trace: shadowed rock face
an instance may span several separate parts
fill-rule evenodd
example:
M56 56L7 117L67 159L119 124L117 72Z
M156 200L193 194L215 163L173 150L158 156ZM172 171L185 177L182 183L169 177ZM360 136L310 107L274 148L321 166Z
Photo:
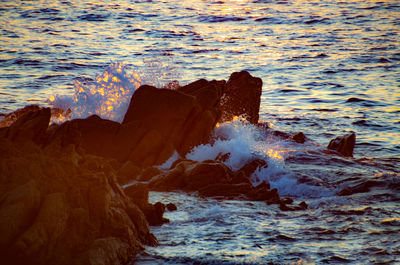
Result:
M259 112L262 88L262 80L259 78L251 76L247 71L242 71L240 72L236 72L231 75L227 83L225 92L221 100L222 117L221 121L227 121L231 120L235 116L239 116L243 115L248 121L254 124L258 123L259 116Z
M145 244L154 245L158 242L151 233L145 216L135 203L125 194L117 182L116 172L120 170L108 159L87 154L82 149L76 150L75 145L67 144L62 146L56 143L43 146L42 139L50 118L48 109L40 109L34 113L30 113L19 118L0 139L0 253L3 264L125 264L130 257L143 249Z

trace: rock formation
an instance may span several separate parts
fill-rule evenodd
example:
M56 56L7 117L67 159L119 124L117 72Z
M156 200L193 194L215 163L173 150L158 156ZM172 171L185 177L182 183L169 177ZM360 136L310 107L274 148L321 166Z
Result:
M16 116L11 115L0 130L0 253L5 264L124 264L147 245L156 245L158 240L150 233L149 225L160 225L169 220L162 217L165 209L176 210L176 206L148 202L149 190L167 191L176 190L195 192L202 196L217 196L227 198L240 198L278 204L285 210L305 209L305 206L287 207L288 200L281 200L276 189L271 189L268 183L264 182L254 188L249 178L257 169L269 167L264 160L256 159L234 172L223 163L230 157L229 153L219 155L217 159L200 162L184 159L185 155L198 144L208 143L217 122L228 121L235 116L242 116L255 125L258 121L262 81L246 72L232 73L228 82L200 80L174 90L157 88L145 85L138 88L132 97L128 110L122 123L106 120L94 115L85 119L77 119L48 126L52 112L49 108L31 107L25 109ZM154 167L166 161L176 150L183 159L176 160L168 171L162 171ZM341 145L339 140L337 150L348 150L347 144Z
M125 264L130 257L143 249L145 245L157 245L157 240L150 232L146 217L133 200L126 196L117 181L118 164L108 159L87 154L83 149L76 149L74 144L60 146L59 141L43 146L45 133L49 122L50 110L45 108L22 115L11 127L1 129L0 146L0 252L3 264Z
M353 156L353 152L356 140L356 136L355 133L350 133L352 134L347 134L343 136L339 136L334 139L331 140L327 148L333 150L335 150L341 154L341 155L346 156L352 157Z

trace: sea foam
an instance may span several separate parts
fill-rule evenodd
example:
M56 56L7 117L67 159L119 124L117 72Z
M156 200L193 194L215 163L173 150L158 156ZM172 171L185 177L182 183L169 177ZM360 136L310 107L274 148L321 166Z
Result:
M186 157L200 162L208 159L215 160L219 155L230 154L228 159L224 163L234 171L239 169L248 163L255 159L264 159L268 164L267 168L260 168L253 173L250 179L255 186L264 181L270 182L271 188L277 188L280 196L287 196L305 198L316 198L328 196L332 196L335 192L323 186L315 186L302 183L299 183L295 173L289 170L285 164L285 159L296 152L296 143L278 137L274 137L263 129L252 124L241 118L236 117L233 121L220 124L214 129L213 139L210 144L196 146Z

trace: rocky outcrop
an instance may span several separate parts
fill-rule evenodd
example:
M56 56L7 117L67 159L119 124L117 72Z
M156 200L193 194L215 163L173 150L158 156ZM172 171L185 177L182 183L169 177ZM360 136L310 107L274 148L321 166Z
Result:
M259 117L259 112L262 89L262 80L259 78L251 76L247 71L242 71L240 72L236 72L231 75L227 83L225 92L222 97L221 102L221 106L222 116L221 121L230 121L235 116L242 116L247 119L250 123L257 124Z
M199 92L196 96L193 96L172 90L164 89L159 89L149 86L142 86L133 95L122 125L136 124L135 131L131 130L130 132L132 136L139 131L143 132L140 136L135 146L130 155L129 160L136 162L143 161L148 163L141 162L145 166L153 165L164 161L171 156L174 150L177 150L179 154L184 155L193 147L200 144L208 141L212 131L219 118L218 101L217 87L211 87L203 92Z
M253 173L257 170L268 166L264 160L258 159L252 160L240 169L234 172L224 164L220 162L212 160L208 160L200 162L182 159L177 161L171 166L170 170L152 178L149 183L149 190L166 191L180 190L194 192L198 192L199 195L207 197L221 197L227 199L244 199L256 201L264 201L269 204L280 204L280 198L276 189L270 189L269 183L263 182L255 188L251 183L250 178Z
M48 126L49 110L45 109L19 118L8 130L8 134L0 138L0 252L3 264L125 264L131 256L142 250L145 245L157 245L157 240L150 232L146 217L132 199L127 196L119 185L116 176L118 172L123 170L115 166L119 164L105 158L87 154L81 149L76 149L75 145L64 145L62 149L58 144L42 145L43 128Z
M352 133L337 137L336 138L331 140L327 148L333 150L335 150L342 155L351 157L353 156L353 152L356 140L356 136L355 133Z

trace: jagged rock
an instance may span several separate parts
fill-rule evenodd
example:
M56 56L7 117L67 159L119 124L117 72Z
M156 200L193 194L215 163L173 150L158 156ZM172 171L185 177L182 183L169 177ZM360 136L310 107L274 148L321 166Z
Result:
M135 165L130 161L126 161L118 171L117 175L119 184L123 185L128 183L136 179L141 173L141 169Z
M137 124L135 130L132 130L131 134L137 134L138 128L144 132L131 154L130 160L135 162L147 159L147 163L142 162L142 166L149 166L161 163L171 156L175 148L181 155L185 155L191 148L208 140L213 129L219 117L219 112L216 105L206 103L218 101L214 94L203 93L199 98L173 90L161 89L145 85L136 90L131 100L130 105L123 121L123 126L128 126L128 124Z
M189 190L198 190L206 186L211 184L222 183L228 183L231 178L232 173L228 167L221 163L211 162L204 162L193 165L186 169L184 177L185 184L185 188Z
M36 110L27 112L20 116L8 129L6 135L8 138L15 142L23 142L32 141L36 143L42 143L44 139L46 131L48 127L50 121L51 113L50 108L43 108Z
M23 145L14 143L6 138L0 138L0 145L0 202L0 245L0 254L5 264L93 264L87 259L78 259L89 253L101 253L96 259L95 264L109 264L111 259L113 264L124 263L130 256L134 255L143 249L144 244L156 245L157 241L150 232L149 225L143 212L127 197L118 183L114 170L105 158L93 156L77 150L73 145L66 146L62 149L53 148L42 148L30 141ZM101 248L96 242L101 239L110 240L106 245L111 247ZM112 238L119 242L116 246L112 243Z
M335 150L344 156L348 156L352 157L353 156L353 152L356 140L356 136L355 133L350 133L352 134L347 134L343 136L336 137L336 138L331 140L327 148L333 150Z
M3 119L0 119L0 128L4 127L8 127L10 126L18 119L22 116L28 113L32 112L36 112L40 110L41 108L40 106L36 105L29 105L17 110L7 114L0 114L0 117Z
M259 117L259 112L262 88L262 80L259 78L251 76L247 71L238 72L232 73L226 85L225 93L223 95L221 99L221 104L222 116L221 121L230 121L235 116L244 116L250 123L257 124Z
M140 183L136 183L132 185L130 185L124 189L125 194L129 196L129 197L133 199L139 207L143 204L144 204L148 203L149 195L149 190L146 184Z
M40 191L38 189L34 180L32 180L2 195L0 201L1 201L0 212L0 249L6 249L19 234L19 233L27 228L34 218L35 214L38 210L40 205L41 197Z
M141 175L140 174L139 180L142 181L147 181L154 177L155 176L160 174L161 172L158 168L152 167L148 167L150 168L145 169Z

